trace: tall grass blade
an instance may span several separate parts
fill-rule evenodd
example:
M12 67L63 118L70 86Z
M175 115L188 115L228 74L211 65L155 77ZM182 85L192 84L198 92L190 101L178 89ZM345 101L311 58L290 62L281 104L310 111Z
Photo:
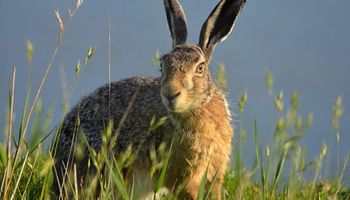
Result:
M198 200L203 200L205 196L205 188L207 181L208 167L207 167L203 175L202 176L198 190L197 199Z
M132 200L136 199L135 198L135 190L134 179L133 179L131 184L130 195L129 199Z
M277 186L277 184L281 175L286 158L289 147L287 144L282 150L281 152L279 161L277 167L274 179L273 184L272 192L274 192Z
M17 195L17 189L21 180L23 172L24 169L27 164L28 154L29 153L27 153L24 160L23 164L18 177L14 188L12 192L12 194L10 200L13 200L15 196L16 193Z
M256 158L258 167L260 171L260 177L262 185L262 189L264 192L265 183L264 168L262 158L262 151L258 137L258 132L257 121L255 118L254 123L254 139L256 154Z
M345 159L344 163L343 168L337 180L337 183L336 188L337 186L336 194L338 193L341 188L342 183L341 185L341 183L343 179L344 174L350 158L350 152L349 152Z
M161 173L159 177L156 182L155 193L157 193L163 184L165 179L167 169L170 158L173 145L173 140L172 140L169 151L166 156L165 158L165 162L162 168Z
M11 151L12 151L11 147L11 143L13 123L14 95L15 86L16 74L16 69L14 66L13 70L12 79L11 89L9 91L9 109L10 113L9 120L9 125L7 137L7 159L8 163L6 168L5 171L4 180L5 180L2 188L1 189L1 194L4 199L7 199L7 196L8 190L10 186L11 180L11 175L9 174L12 174L14 170L13 169L14 163L12 166L11 161Z
M23 127L25 123L25 119L27 112L27 108L29 100L31 89L31 81L28 85L27 92L26 91L26 96L23 109L22 111L21 122L19 128L18 138L21 138L22 136L23 131ZM18 147L18 141L17 143L15 136L13 139L16 146L17 149Z
M216 183L217 177L218 177L218 173L217 171L211 181L211 184L210 184L208 189L206 193L205 200L209 200L210 198L210 194L213 188Z
M23 196L26 196L28 192L28 195L30 195L30 191L28 190L29 186L29 184L33 181L31 181L33 177L34 172L37 168L37 163L39 155L39 154L42 155L42 151L37 151L35 156L33 165L32 165L28 180L27 181L23 194ZM29 157L30 155L32 153L29 153Z
M106 161L106 162L110 171L111 171L112 179L116 185L118 190L120 193L121 197L125 200L129 200L129 197L127 191L127 187L123 177L123 175L119 166L114 157L113 160L113 167L109 160Z
M0 171L2 171L6 168L7 164L7 161L5 149L2 143L0 143Z

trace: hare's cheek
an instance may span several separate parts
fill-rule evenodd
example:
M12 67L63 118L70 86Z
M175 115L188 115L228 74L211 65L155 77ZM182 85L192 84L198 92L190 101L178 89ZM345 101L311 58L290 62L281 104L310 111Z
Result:
M190 75L186 76L182 81L182 84L185 89L189 91L193 89L194 84L191 76Z
M205 77L194 76L193 79L194 86L193 87L194 89L192 90L196 93L201 93L199 94L203 93L207 90L208 86L208 81L205 81L207 80L203 78Z

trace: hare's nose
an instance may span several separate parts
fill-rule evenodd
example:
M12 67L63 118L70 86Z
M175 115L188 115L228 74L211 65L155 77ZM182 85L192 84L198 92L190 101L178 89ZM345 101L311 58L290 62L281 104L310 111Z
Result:
M177 97L181 94L181 92L177 92L179 93L176 93L172 95L171 94L167 95L167 98L169 102L171 102Z

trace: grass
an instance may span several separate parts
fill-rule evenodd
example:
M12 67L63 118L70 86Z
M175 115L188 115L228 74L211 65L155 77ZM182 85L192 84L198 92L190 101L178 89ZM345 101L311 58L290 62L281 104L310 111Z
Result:
M340 164L339 151L339 120L343 114L342 99L338 96L332 109L332 130L336 138L336 152L339 169L334 177L325 180L321 173L330 155L327 150L329 144L323 144L318 156L313 160L305 160L306 148L300 145L313 121L313 113L303 117L299 113L300 101L297 92L293 91L291 95L290 104L286 105L283 91L274 92L274 80L271 72L266 70L265 74L268 91L271 96L279 117L275 125L274 137L264 144L260 143L259 122L255 120L252 134L248 134L242 124L236 132L239 137L233 153L234 161L225 174L222 195L223 199L350 199L350 188L343 185L344 173L348 165L350 154L344 159L344 163ZM0 144L0 175L1 199L54 199L52 184L54 178L52 172L54 163L53 156L54 148L50 150L44 147L50 145L52 136L56 134L59 129L59 124L54 130L49 130L52 114L50 110L44 114L40 99L41 89L45 82L59 48L66 27L84 1L78 0L74 8L69 11L70 17L66 23L61 19L59 10L55 11L59 29L57 42L40 84L36 91L28 87L20 124L14 124L14 100L16 77L16 68L14 68L9 86L7 122L3 132L7 139ZM126 183L123 177L121 168L131 166L134 158L131 152L127 152L117 159L109 153L115 144L115 138L112 133L110 125L102 136L103 145L99 154L89 147L83 135L80 136L82 143L77 144L76 155L81 154L84 148L88 149L90 157L89 165L94 165L97 170L96 176L89 177L89 183L82 189L78 184L76 167L73 168L65 183L65 189L61 191L64 198L79 199L115 199L119 196L123 199L137 199L138 192L135 188L133 183ZM167 167L172 146L168 149L161 145L158 151L161 155L156 155L155 150L152 156L153 169L151 173L156 177L155 193L160 192L167 172ZM252 167L244 166L245 162L243 148L248 140L253 140L255 147L255 160ZM205 173L198 189L199 194L197 199L202 200L208 199L212 186L205 187L205 181ZM80 74L82 69L94 55L95 47L90 47L83 63L78 60L76 67L76 77ZM244 90L240 99L238 120L242 122L245 106L248 99L248 91ZM220 64L217 80L218 84L224 89L227 85L224 66ZM30 63L34 53L33 45L27 41L27 58ZM176 188L172 193L160 196L161 199L175 199L180 189ZM160 125L164 119L152 119L151 124L151 129ZM151 65L157 66L158 51ZM305 172L313 174L311 178L305 178ZM19 133L14 133L13 127L19 127ZM29 102L30 96L34 96L33 102ZM247 139L247 135L255 136Z

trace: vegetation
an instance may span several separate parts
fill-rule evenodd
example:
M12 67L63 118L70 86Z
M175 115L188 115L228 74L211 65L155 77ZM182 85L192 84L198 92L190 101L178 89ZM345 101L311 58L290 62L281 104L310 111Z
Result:
M259 123L256 119L252 125L254 138L246 138L248 133L241 124L236 132L239 137L233 153L233 164L226 174L222 191L223 199L350 199L350 188L343 185L344 173L350 158L350 154L345 158L342 166L335 177L327 180L322 178L321 169L326 164L327 150L327 144L323 144L318 157L313 160L305 160L305 148L299 144L312 124L313 114L302 116L298 112L300 101L297 92L293 91L291 95L290 104L286 105L283 90L275 94L274 87L274 80L271 72L266 71L265 75L269 93L273 99L274 104L279 113L279 118L276 122L274 134L269 143L262 145L259 139ZM45 82L60 45L65 26L72 18L83 2L78 0L74 8L69 11L70 17L65 24L61 18L59 11L55 11L59 29L58 39L51 58L38 89L34 92L28 87L20 124L14 124L14 98L16 78L16 68L14 68L8 96L9 100L6 126L3 132L7 140L0 143L0 177L1 199L54 199L52 184L54 178L52 173L54 162L53 158L54 144L52 149L44 148L51 145L51 138L59 131L59 124L52 130L48 129L51 123L52 109L44 114L40 97L41 89ZM89 165L93 165L97 170L96 176L89 177L89 183L83 188L78 187L76 177L76 170L74 166L66 182L61 196L72 199L115 199L119 196L125 199L138 199L132 183L125 183L121 169L132 165L133 157L129 152L117 159L109 153L113 147L115 139L109 125L102 137L103 143L101 152L97 153L89 147L82 136L82 143L77 145L76 153L77 157L83 148L89 148L90 160ZM161 189L166 173L170 153L162 145L159 151L161 155L156 155L154 150L151 155L154 166L151 173L157 179L154 189L154 193L162 193ZM339 146L339 120L343 114L342 99L338 96L333 107L332 126ZM244 160L242 148L249 139L253 139L255 146L255 161L252 167L243 166ZM83 63L78 60L76 66L76 77L80 74L83 68L93 56L96 49L91 46ZM248 96L248 91L244 90L239 103L239 121L241 122ZM203 180L198 189L199 193L198 199L208 199L211 186L206 187ZM224 68L221 64L217 79L218 84L224 87L228 86ZM27 46L27 58L30 63L35 52L33 46L29 40ZM171 193L162 195L160 199L176 199L177 189ZM156 128L165 119L155 119L151 122L151 128ZM303 173L307 171L313 174L311 178L306 178ZM152 65L157 65L158 52L152 61ZM19 131L16 135L13 130L14 126L19 127ZM34 96L33 102L29 102L30 96Z

